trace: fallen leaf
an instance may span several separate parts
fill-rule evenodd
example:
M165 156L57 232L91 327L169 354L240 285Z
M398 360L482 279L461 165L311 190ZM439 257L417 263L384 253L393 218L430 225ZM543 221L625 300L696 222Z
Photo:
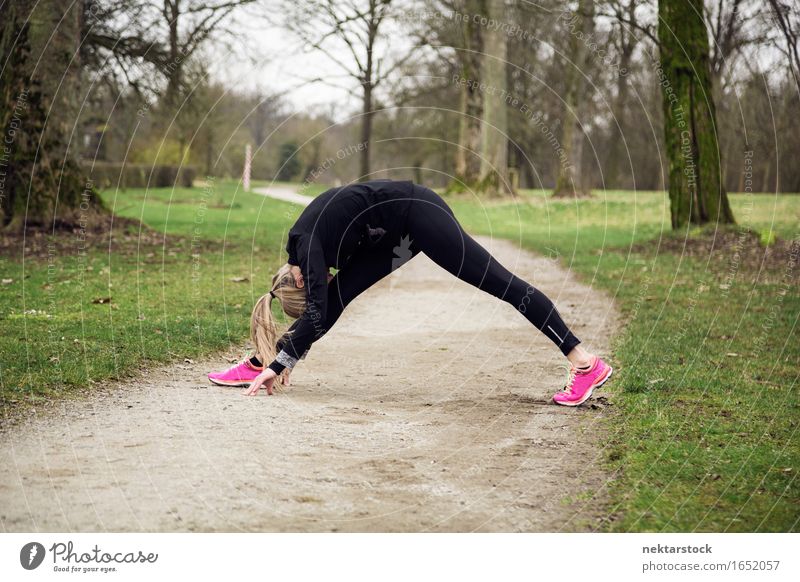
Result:
M230 280L233 282L239 283L242 282L246 282L250 280L246 277L232 277Z
M4 279L6 278L2 279L2 284L4 285L8 285L13 283L13 279Z
M730 352L725 354L727 355L725 356L732 357L738 357L739 355L738 353Z
M188 358L184 358L184 363L190 364L194 364L195 363L194 360Z

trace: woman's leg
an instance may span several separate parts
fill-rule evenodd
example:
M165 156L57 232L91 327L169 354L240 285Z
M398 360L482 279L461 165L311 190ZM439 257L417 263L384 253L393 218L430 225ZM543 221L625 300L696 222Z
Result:
M395 259L391 246L380 245L369 249L366 249L353 257L349 263L332 278L328 285L328 297L326 315L325 330L330 330L346 307L352 300L393 271ZM276 349L279 353L288 339L288 335L298 322L294 322L283 336L277 342ZM255 366L259 367L263 364L254 356L250 358L250 362Z
M549 298L540 291L508 271L481 246L463 230L449 207L439 196L429 189L415 186L416 195L408 216L407 229L412 241L412 249L423 252L436 263L460 279L512 305L559 347L566 356L575 350L580 342L572 333ZM572 353L570 360L577 354Z
M349 303L366 290L391 273L394 269L393 263L395 258L390 245L381 245L363 251L355 255L342 270L338 271L328 285L328 298L325 329L330 330Z
M323 329L330 330L349 303L362 293L379 281L394 271L396 258L393 253L392 246L388 244L382 244L362 251L354 256L343 269L337 272L328 285L328 296L325 325Z

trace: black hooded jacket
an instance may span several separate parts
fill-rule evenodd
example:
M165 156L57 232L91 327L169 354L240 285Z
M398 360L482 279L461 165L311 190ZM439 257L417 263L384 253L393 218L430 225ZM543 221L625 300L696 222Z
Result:
M328 294L328 274L330 268L343 269L357 251L377 243L385 236L402 235L408 213L414 194L414 184L409 181L377 180L350 184L328 190L313 200L304 210L288 234L287 250L289 264L299 266L303 276L307 295L307 306L303 315L292 327L292 331L279 342L280 353L268 367L279 374L286 367L292 368L313 342L329 331L325 328Z

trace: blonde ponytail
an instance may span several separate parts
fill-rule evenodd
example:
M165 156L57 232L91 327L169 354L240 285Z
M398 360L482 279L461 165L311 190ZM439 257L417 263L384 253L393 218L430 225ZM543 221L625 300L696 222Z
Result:
M277 329L271 309L273 294L271 292L259 298L254 307L251 318L251 340L255 347L255 357L265 366L274 360L276 356Z
M293 277L290 272L291 266L285 263L273 277L271 291L260 297L253 308L251 319L251 340L255 347L255 356L265 367L275 359L277 349L276 344L278 337L276 323L271 310L272 299L278 299L284 312L289 316L295 318L301 317L306 307L306 296L305 289L297 288Z

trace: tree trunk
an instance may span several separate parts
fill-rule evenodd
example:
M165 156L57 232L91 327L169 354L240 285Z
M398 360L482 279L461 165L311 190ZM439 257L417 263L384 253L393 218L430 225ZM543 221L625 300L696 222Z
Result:
M761 193L766 193L770 192L770 177L772 165L771 160L768 158L764 165L764 169Z
M307 184L314 181L314 172L318 171L320 166L321 148L323 141L323 137L316 137L312 142L310 146L311 154L306 167L303 172L303 182Z
M479 89L481 77L481 64L483 57L483 28L471 18L464 18L461 23L464 36L464 50L458 53L462 73L459 131L459 146L456 151L455 168L455 179L450 189L461 190L466 186L469 190L477 187L480 178L481 120L483 116L483 94ZM467 0L465 14L485 14L485 0Z
M616 77L616 96L613 109L614 117L619 127L620 135L611 140L606 173L606 187L621 189L624 185L622 181L622 173L626 151L625 143L629 125L627 119L625 108L627 104L629 92L628 75L630 71L633 52L636 45L636 39L632 31L625 27L621 27L619 32L622 36L620 43L621 48L620 53L619 67L615 69ZM635 10L636 4L634 0L629 0L628 9L628 18L632 20L635 18Z
M558 197L581 197L589 195L589 191L584 183L582 170L584 133L581 126L586 100L584 96L584 82L583 75L586 71L587 53L585 42L578 38L579 34L583 34L585 39L590 38L594 28L594 19L593 15L594 5L593 0L580 0L576 12L568 22L568 29L570 33L569 52L572 63L566 64L566 87L564 119L561 145L564 151L564 161L559 162L559 171L553 196Z
M742 193L744 190L745 170L743 170L739 172L738 192Z
M179 42L179 24L181 12L180 11L179 0L167 0L165 3L165 17L169 32L169 63L166 64L165 71L167 79L167 86L165 94L165 100L169 109L173 109L178 103L178 100L181 93L183 68L183 60L181 56L181 48Z
M364 144L360 154L360 181L365 181L370 179L370 144L372 129L372 118L374 114L372 102L372 84L369 80L363 84L364 89L362 118L361 123L361 143Z
M508 93L507 74L507 33L498 26L488 26L484 33L484 47L486 55L483 59L482 77L487 86L484 98L482 125L480 180L478 191L489 194L506 194L513 193L508 179L508 148L507 97ZM505 0L486 0L487 15L490 20L499 23L506 23L506 11Z
M703 17L703 0L659 0L659 36L662 70L658 72L661 79L666 151L669 167L669 192L673 230L690 223L703 224L710 222L733 223L734 219L722 181L721 151L719 147L710 69L708 32Z
M611 188L620 189L623 187L621 176L622 176L623 160L626 152L625 144L628 124L625 114L625 108L628 97L628 85L626 76L619 75L617 79L617 95L615 100L614 115L619 126L620 135L613 138L610 145L611 149L609 156L609 162L607 167L606 182L607 186ZM627 64L623 66L627 69L630 65L630 61L623 56L620 60L621 64L627 62Z
M424 162L424 159L416 159L413 165L414 182L420 185L423 181L423 174L422 170Z
M207 135L205 157L205 175L206 177L214 175L214 155L215 133L213 128L210 123L207 131Z
M0 123L3 133L0 155L0 217L7 230L19 231L29 226L76 224L89 220L89 211L102 207L95 195L91 182L86 180L77 163L79 134L76 128L80 74L79 45L83 4L80 0L67 6L56 0L17 0L3 7L0 56L6 64L0 76Z
M360 161L360 181L370 180L370 153L373 111L373 90L375 86L373 53L378 33L378 23L375 19L375 5L370 3L371 17L368 24L366 51L367 55L362 79L363 87L363 106L361 130L361 141L362 146Z

